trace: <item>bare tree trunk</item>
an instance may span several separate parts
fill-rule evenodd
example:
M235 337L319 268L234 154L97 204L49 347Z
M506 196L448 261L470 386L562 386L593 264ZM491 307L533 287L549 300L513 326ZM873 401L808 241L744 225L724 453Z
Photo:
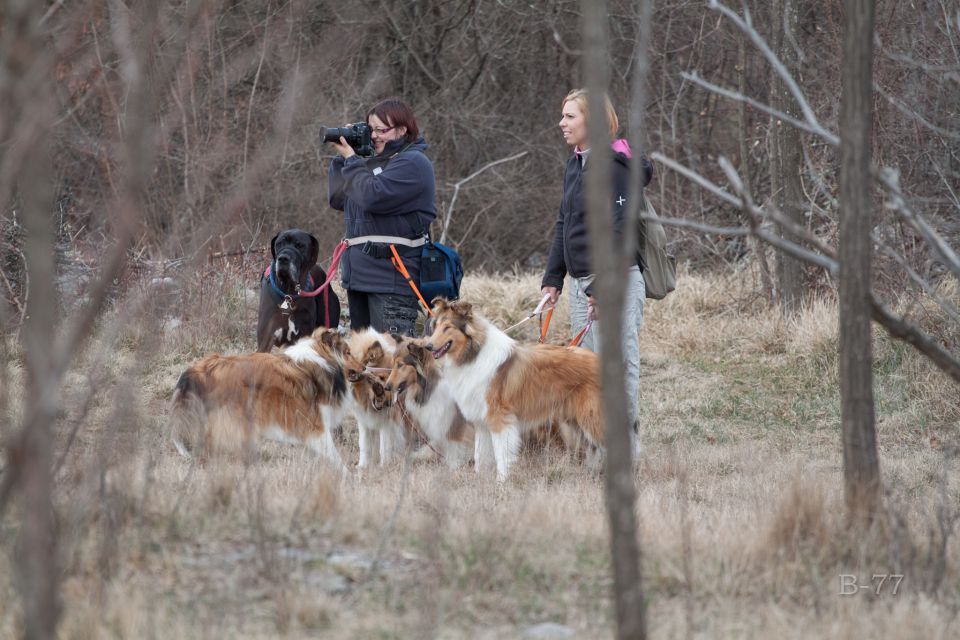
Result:
M845 0L846 23L845 27L842 69L840 198L840 309L840 364L845 495L848 511L853 516L869 516L879 506L880 484L872 388L871 299L871 224L872 214L870 166L871 159L873 30L875 9L874 0Z
M747 140L749 131L746 103L738 100L738 118L740 166L739 170L743 180L745 190L749 193L753 193L753 187L751 178L750 157L749 145ZM747 240L753 254L756 265L759 271L762 289L768 301L773 304L775 290L767 258L766 246L751 234ZM738 88L741 95L747 95L747 57L746 52L747 36L739 31L737 35L738 45Z
M42 34L38 25L42 4L26 0L6 2L3 30L2 54L5 81L0 88L0 108L16 136L7 139L10 153L23 152L23 162L9 176L22 203L22 215L25 231L25 254L30 286L26 307L28 320L24 326L25 360L27 374L23 428L9 451L11 482L18 484L23 518L18 541L17 565L24 607L24 634L26 638L54 638L60 612L58 582L59 570L52 492L52 428L59 406L59 389L54 378L52 338L55 334L54 257L53 200L49 178L53 174L49 148L54 97L49 84L50 56L45 54Z
M595 286L603 328L600 334L601 377L603 398L607 460L606 485L611 541L611 560L614 577L614 592L618 639L641 639L646 637L645 616L635 510L635 492L626 397L623 382L625 369L621 353L624 293L620 284L628 264L628 256L613 238L611 212L612 205L609 142L602 98L607 89L609 75L606 1L601 0L583 2L584 55L583 68L589 94L590 112L588 135L591 149L587 179L588 224L592 265L596 275Z
M774 206L790 220L800 225L804 225L801 177L802 152L799 130L775 118L771 118L771 190ZM771 7L772 45L789 72L796 78L798 69L798 54L794 45L795 39L799 0L774 0ZM783 252L778 252L776 268L780 303L785 313L792 314L799 309L803 295L803 263ZM771 85L771 105L794 118L800 114L796 103L778 73L773 69ZM796 238L781 225L780 234L787 239L796 242Z

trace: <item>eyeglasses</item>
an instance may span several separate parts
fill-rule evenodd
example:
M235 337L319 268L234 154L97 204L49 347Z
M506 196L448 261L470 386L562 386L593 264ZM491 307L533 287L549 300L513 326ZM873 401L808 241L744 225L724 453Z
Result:
M372 128L372 132L380 136L387 134L395 128L395 126L384 128L380 128L376 127Z

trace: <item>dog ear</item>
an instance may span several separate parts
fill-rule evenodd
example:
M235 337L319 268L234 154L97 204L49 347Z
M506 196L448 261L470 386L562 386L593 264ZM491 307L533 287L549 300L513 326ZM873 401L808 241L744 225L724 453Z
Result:
M309 269L317 263L319 256L319 243L316 237L311 234L307 234L310 241L310 246L309 253L302 268L305 270Z
M423 365L425 361L427 353L425 349L420 345L416 343L412 343L408 345L408 350L411 356Z
M384 350L379 341L375 341L367 350L366 360L365 364L369 364L378 362L384 357Z
M271 254L274 259L276 258L276 251L275 246L278 239L282 232L281 232L277 234L271 239L270 248L271 246Z
M320 340L323 344L332 349L335 349L336 343L336 333L332 331L327 329L322 331L320 335Z
M449 303L447 299L441 296L437 296L431 301L431 305L434 309L434 313L438 315L448 309Z
M449 305L449 308L465 319L472 317L472 304L462 301L458 301Z

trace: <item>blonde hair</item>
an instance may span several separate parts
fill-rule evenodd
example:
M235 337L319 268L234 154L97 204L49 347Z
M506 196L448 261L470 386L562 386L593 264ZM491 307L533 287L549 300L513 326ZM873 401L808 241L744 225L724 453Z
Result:
M586 121L589 122L588 91L584 88L571 91L563 100L561 108L568 102L572 101L576 102L583 114ZM604 93L603 98L608 124L608 131L611 141L616 137L619 127L619 120L613 105L608 95Z

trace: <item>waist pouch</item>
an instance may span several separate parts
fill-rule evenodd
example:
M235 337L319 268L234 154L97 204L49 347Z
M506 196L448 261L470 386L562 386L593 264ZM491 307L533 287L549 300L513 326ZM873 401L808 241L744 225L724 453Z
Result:
M420 291L424 299L428 302L439 296L453 301L458 299L460 294L460 287L464 272L460 256L455 250L445 245L432 242L428 240L422 248L420 255L421 259L420 276Z

